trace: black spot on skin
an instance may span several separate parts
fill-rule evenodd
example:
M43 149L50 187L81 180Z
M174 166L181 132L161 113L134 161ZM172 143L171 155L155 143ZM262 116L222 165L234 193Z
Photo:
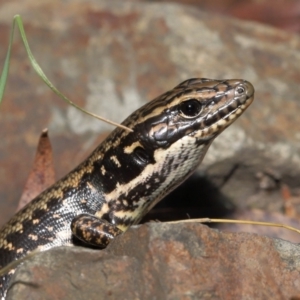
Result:
M107 221L111 221L109 214L110 213L106 213L102 215L101 218L102 219Z

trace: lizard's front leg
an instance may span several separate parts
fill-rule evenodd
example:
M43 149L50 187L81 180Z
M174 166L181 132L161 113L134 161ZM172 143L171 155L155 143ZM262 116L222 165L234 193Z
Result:
M119 228L105 220L99 218L93 215L87 214L80 214L73 219L71 224L71 228L73 235L86 244L95 246L101 248L105 248L110 242L113 239L120 234L124 232Z

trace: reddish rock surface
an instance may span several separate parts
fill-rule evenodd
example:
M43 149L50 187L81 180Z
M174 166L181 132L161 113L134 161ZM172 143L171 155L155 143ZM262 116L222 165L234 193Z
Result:
M241 19L255 21L267 24L293 32L300 32L299 18L300 14L300 4L298 0L278 0L270 2L270 0L212 0L147 0L150 2L176 2L176 3L192 5L207 11L227 15Z
M300 281L299 246L282 240L268 238L252 234L240 233L222 233L196 223L184 224L172 224L153 223L133 228L123 235L117 238L107 249L102 251L82 249L78 247L59 248L39 254L25 263L15 274L7 299L152 299L257 299L289 299L300 294Z

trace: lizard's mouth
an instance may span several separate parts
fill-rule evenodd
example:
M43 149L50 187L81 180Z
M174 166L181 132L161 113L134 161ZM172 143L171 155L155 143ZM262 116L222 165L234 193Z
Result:
M225 92L221 93L217 96L212 99L210 103L207 104L207 112L200 124L200 128L203 128L197 132L195 131L195 136L203 138L209 138L214 137L220 133L237 119L250 105L253 101L254 97L254 88L250 82L244 81L236 85L235 89L229 92L235 94L231 96Z

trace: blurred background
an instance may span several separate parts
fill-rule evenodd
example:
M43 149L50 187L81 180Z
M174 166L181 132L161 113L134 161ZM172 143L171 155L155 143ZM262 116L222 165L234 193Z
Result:
M297 33L300 29L299 21L300 3L296 0L278 0L274 1L268 0L223 0L204 1L198 0L185 0L162 1L156 0L148 2L171 2L189 5L192 5L201 9L211 12L229 16L245 20L260 22L284 30Z

